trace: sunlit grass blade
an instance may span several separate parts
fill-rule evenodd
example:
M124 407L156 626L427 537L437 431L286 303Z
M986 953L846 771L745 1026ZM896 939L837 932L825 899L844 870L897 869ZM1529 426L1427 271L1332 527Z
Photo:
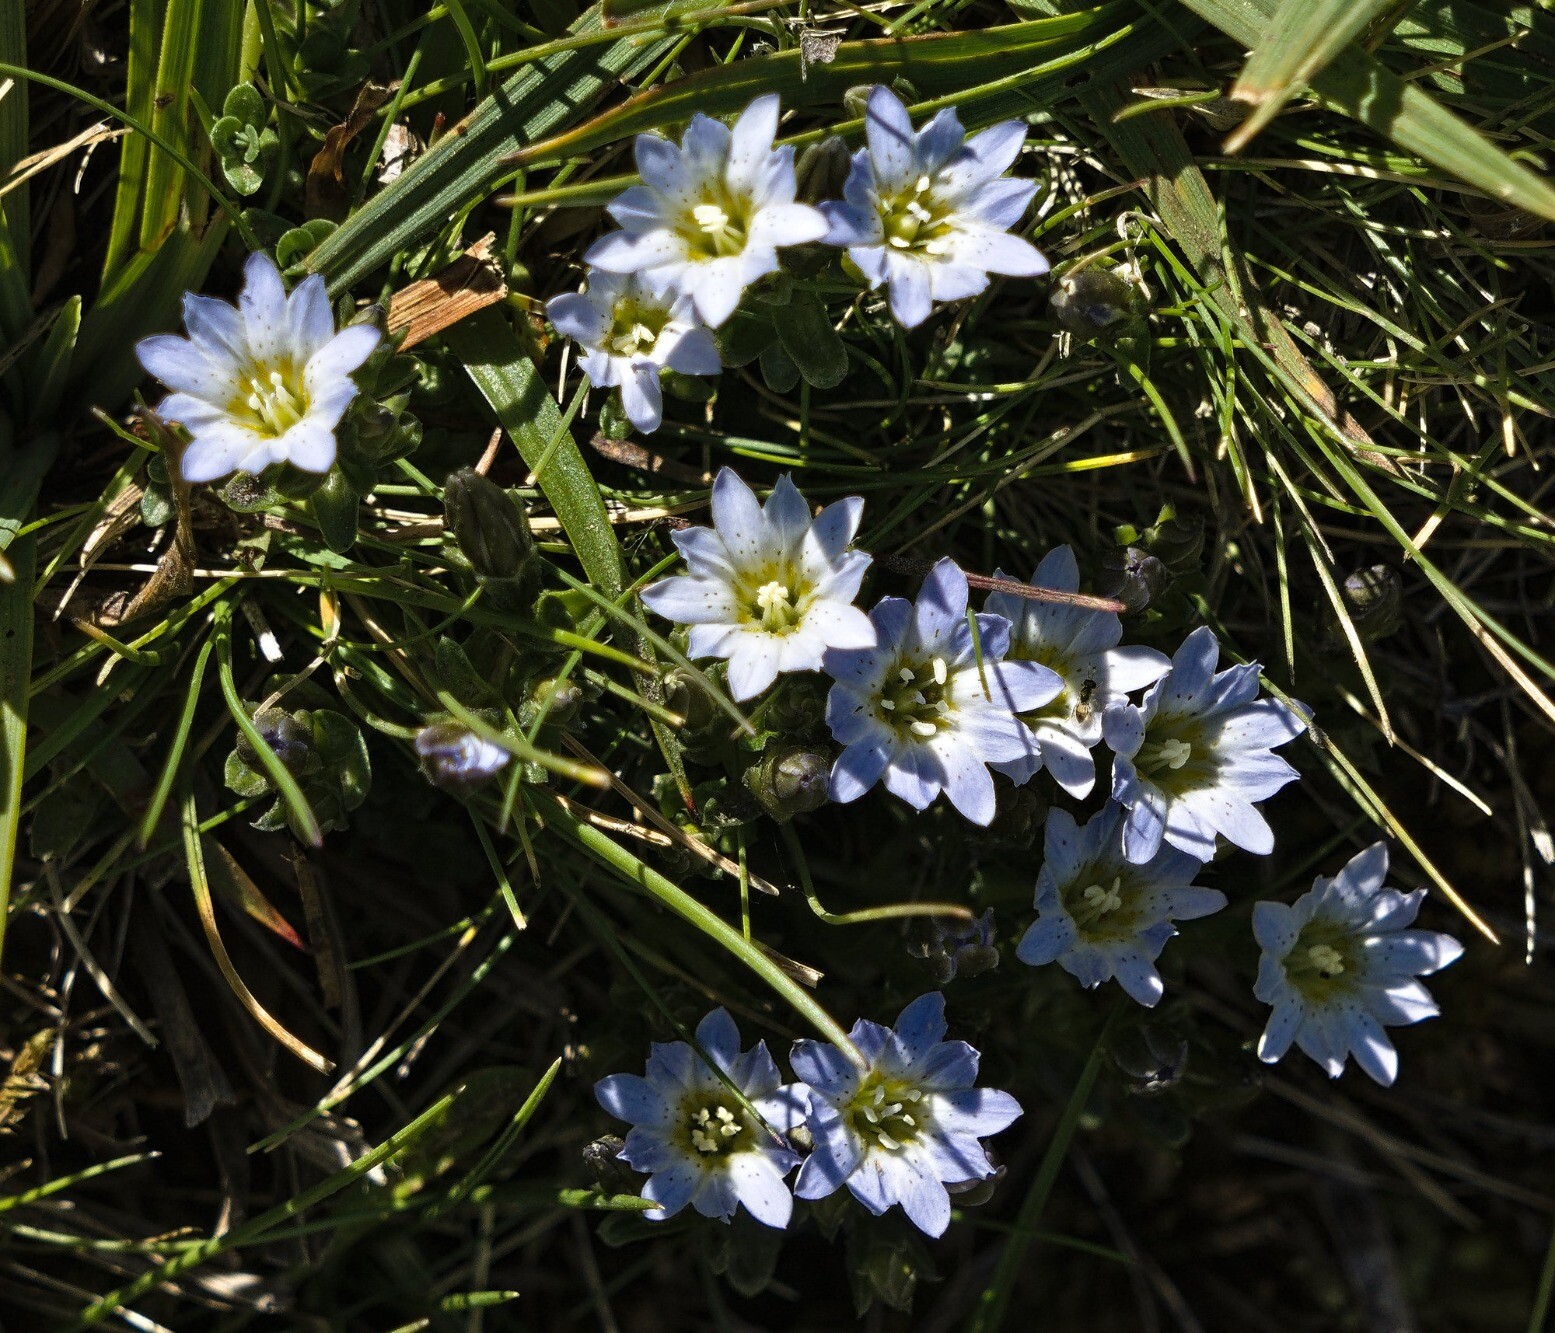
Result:
M1547 219L1555 219L1555 187L1447 109L1415 82L1401 78L1368 53L1352 47L1338 53L1326 67L1314 73L1311 85L1320 102L1351 117L1395 143L1506 204L1521 207ZM1279 0L1182 0L1192 9L1248 48L1255 48L1265 39L1275 18Z
M536 813L543 817L548 828L553 829L584 850L590 857L614 871L622 879L709 936L756 975L789 1004L827 1040L836 1045L862 1066L863 1060L844 1031L823 1007L750 941L711 910L599 830L591 826L547 792L533 788L527 793Z
M240 976L227 951L218 929L209 878L206 866L194 796L190 793L184 797L182 825L184 848L189 881L203 929L214 959L224 979L246 1011L276 1040L294 1056L320 1073L330 1073L334 1067L334 1063L296 1037L263 1006Z
M1273 22L1252 53L1230 94L1253 105L1246 121L1227 137L1226 151L1235 153L1254 138L1321 69L1374 21L1395 6L1397 0L1283 0Z

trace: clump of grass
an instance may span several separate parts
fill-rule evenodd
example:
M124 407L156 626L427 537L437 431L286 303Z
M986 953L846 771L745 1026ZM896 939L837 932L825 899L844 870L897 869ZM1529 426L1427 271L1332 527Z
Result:
M1299 7L1220 3L599 7L284 3L127 4L60 21L59 7L0 9L0 522L1 878L0 1305L20 1327L404 1328L748 1326L1001 1328L1035 1307L1053 1328L1542 1328L1555 1278L1546 1098L1551 777L1551 195L1543 171L1555 30L1543 9L1449 0L1374 5L1312 66L1273 39ZM1276 816L1280 855L1216 862L1232 904L1166 957L1168 1000L1136 1012L1014 961L1039 859L1040 800L1009 805L990 832L874 799L775 822L726 780L746 716L631 595L671 566L673 523L699 519L720 465L765 485L790 469L813 501L863 494L874 593L910 593L920 565L947 553L972 572L1024 571L1067 542L1097 588L1132 546L1170 571L1129 634L1168 650L1201 622L1319 720ZM564 365L540 318L631 169L630 135L781 90L800 145L857 129L842 94L873 81L982 125L1015 114L1033 126L1022 169L1042 182L1027 233L1055 262L1051 284L1006 283L906 336L853 290L825 291L848 355L842 383L815 389L778 355L723 374L711 401L677 400L653 437L614 439L597 394L552 393ZM640 1180L611 1160L590 1085L721 1004L772 1042L893 1013L945 964L946 928L991 908L1003 965L948 984L952 1019L1027 1114L1000 1142L1006 1176L934 1247L899 1222L822 1208L793 1232L641 1220ZM423 304L461 303L393 362L402 429L334 530L307 496L183 490L167 472L155 417L135 413L135 338L174 326L184 290L230 292L252 247L411 328L403 291L463 263ZM1252 899L1292 896L1379 835L1395 841L1400 879L1432 889L1434 922L1481 941L1438 988L1446 1018L1406 1037L1406 1080L1390 1091L1254 1061ZM517 501L532 537L544 597L518 615L449 538L444 478L472 464ZM450 719L515 751L498 782L465 791L430 786L413 741L428 719ZM1061 295L1099 277L1118 298L1117 320L1087 323ZM386 144L440 140L391 184L378 180ZM328 762L293 772L282 714ZM820 702L796 683L777 702L806 718ZM1231 89L1284 111L1249 121Z

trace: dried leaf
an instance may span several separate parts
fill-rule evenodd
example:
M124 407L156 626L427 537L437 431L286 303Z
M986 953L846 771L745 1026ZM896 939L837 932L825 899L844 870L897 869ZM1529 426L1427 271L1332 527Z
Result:
M400 349L406 349L438 333L472 314L503 299L507 289L500 265L489 252L496 235L489 233L470 247L458 258L430 278L414 282L394 295L388 311L387 326L391 334L406 331Z
M327 131L323 145L311 161L306 179L305 208L307 217L341 221L347 216L351 202L343 171L343 156L350 142L370 124L376 111L388 101L398 86L397 81L383 86L368 80L360 89L347 119Z

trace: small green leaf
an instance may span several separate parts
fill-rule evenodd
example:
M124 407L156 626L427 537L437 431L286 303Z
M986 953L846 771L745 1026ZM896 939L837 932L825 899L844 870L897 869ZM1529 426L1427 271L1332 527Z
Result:
M355 543L357 531L360 497L338 465L328 473L323 484L313 494L310 501L311 508L327 547L336 554L343 554Z
M222 118L232 118L246 125L261 127L267 122L268 114L263 97L253 84L244 82L232 88L225 97L222 109Z
M826 309L813 293L799 290L787 304L773 308L773 321L784 350L805 380L815 388L830 389L841 383L848 373L848 359L846 347L834 329ZM767 368L764 355L763 372Z
M250 767L235 749L228 753L224 768L224 784L240 797L249 798L258 797L271 789L271 783L265 774Z
M760 353L759 366L765 383L774 393L787 394L797 386L801 378L801 370L782 342L773 342Z
M288 271L299 264L336 231L337 224L327 219L317 218L285 232L276 243L276 262L283 271Z

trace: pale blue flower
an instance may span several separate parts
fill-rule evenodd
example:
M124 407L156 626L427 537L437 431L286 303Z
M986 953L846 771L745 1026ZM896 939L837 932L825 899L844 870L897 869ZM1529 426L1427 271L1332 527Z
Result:
M586 292L561 294L547 302L547 315L556 329L585 349L580 365L592 384L601 388L619 388L625 415L637 429L649 434L662 423L663 407L660 372L664 367L688 375L714 375L722 368L715 342L696 315L689 297L672 289L663 278L642 274L616 274L595 270L590 272Z
M1170 668L1169 658L1145 646L1120 646L1122 623L1116 614L1022 597L1012 593L993 593L987 598L987 609L1008 619L1013 624L1008 660L1034 660L1056 671L1063 680L1063 692L1036 712L1023 715L1037 742L1037 752L1014 761L993 766L1021 784L1045 767L1060 787L1079 800L1090 794L1097 774L1091 750L1102 740L1102 719L1108 708L1127 702L1126 695L1154 682ZM1060 546L1049 553L1032 573L1031 584L1064 592L1079 592L1079 568L1070 547Z
M598 239L584 257L594 267L620 273L652 271L692 300L701 319L710 327L720 326L735 310L747 285L779 268L777 249L820 240L828 226L818 210L795 201L796 185L792 147L773 148L779 113L779 98L771 94L754 99L730 128L700 113L693 115L679 147L654 134L639 135L635 141L636 162L643 183L625 190L607 209L623 229Z
M1284 703L1259 696L1259 665L1238 665L1216 674L1219 646L1211 629L1204 626L1192 632L1174 655L1171 670L1147 691L1141 705L1114 705L1103 718L1104 738L1114 754L1111 794L1128 812L1123 835L1124 854L1136 863L1149 861L1165 841L1204 862L1213 859L1217 833L1247 851L1267 855L1273 848L1273 830L1254 807L1300 775L1271 749L1296 737L1305 729L1306 721Z
M661 580L642 591L643 601L660 616L690 627L689 656L727 658L729 689L736 700L750 699L768 688L779 673L819 669L828 648L866 648L877 642L874 627L862 611L852 605L871 557L850 548L862 514L863 500L852 496L833 503L812 518L810 508L787 474L779 479L764 507L733 470L724 467L715 480L711 498L713 528L693 527L672 534L690 573Z
M687 1042L653 1043L645 1075L613 1074L595 1084L595 1096L606 1112L633 1125L619 1156L632 1168L650 1175L641 1194L658 1205L643 1216L660 1221L688 1206L705 1216L728 1221L741 1203L755 1219L776 1229L788 1226L793 1199L784 1178L800 1159L783 1137L801 1125L808 1111L808 1099L801 1085L785 1085L763 1041L742 1053L738 1028L722 1007L705 1017L696 1029L696 1041L716 1069ZM742 1094L749 1107L730 1091L730 1083Z
M245 282L236 308L222 301L190 293L184 296L183 313L189 336L158 335L141 340L134 349L142 366L172 390L156 408L163 418L180 423L192 437L179 462L182 478L189 483L213 481L237 470L254 474L283 461L307 472L324 473L333 465L337 452L336 427L358 390L351 377L381 341L378 329L363 323L338 331L322 276L306 277L288 297L273 260L256 252L245 263Z
M796 1181L797 1198L820 1199L844 1186L877 1217L898 1202L914 1225L931 1236L941 1236L949 1223L951 1205L946 1185L989 1179L995 1172L979 1139L1002 1131L1022 1113L1019 1105L1009 1093L976 1087L979 1053L964 1042L945 1042L944 995L934 991L912 1002L900 1013L894 1030L860 1019L848 1035L868 1063L861 1070L833 1045L804 1040L794 1043L790 1061L811 1096L807 1127L815 1144Z
M1256 998L1274 1007L1257 1049L1261 1060L1271 1063L1281 1059L1294 1042L1332 1077L1340 1076L1350 1053L1377 1083L1391 1086L1398 1073L1398 1055L1384 1027L1414 1024L1440 1012L1428 991L1416 978L1443 969L1463 954L1461 942L1444 933L1411 929L1425 895L1423 889L1406 893L1384 887L1388 866L1387 846L1380 841L1355 856L1333 878L1321 877L1293 904L1260 901L1253 909L1253 930L1263 951L1255 989Z
M1053 700L1064 687L1057 673L1037 663L1004 661L1010 638L1010 623L1000 615L977 614L975 635L967 617L968 584L964 573L948 558L937 563L924 581L916 603L893 597L883 598L869 614L879 638L876 648L827 652L824 669L837 681L828 695L826 717L833 737L845 747L832 769L831 796L838 802L854 801L883 779L887 790L921 811L942 792L969 821L986 826L995 814L995 791L988 765L1022 760L1036 748L1031 730L1016 716Z
M855 155L842 200L821 205L829 226L825 243L844 248L872 289L887 284L891 311L899 323L911 329L928 317L934 302L956 301L976 295L987 287L989 274L1036 278L1048 272L1049 262L1028 242L1010 232L1030 203L1036 183L1004 177L1020 153L1027 130L1018 120L1000 123L968 140L954 110L943 109L916 133L904 105L888 88L872 88L866 110L866 147Z
M1025 963L1038 966L1056 962L1089 989L1115 978L1129 996L1143 1005L1155 1006L1164 991L1155 963L1168 939L1177 933L1170 922L1207 916L1227 905L1222 892L1193 885L1203 865L1191 855L1163 846L1149 862L1134 865L1123 856L1123 809L1111 801L1083 827L1062 809L1050 811L1045 830L1045 859L1037 880L1035 904L1039 915L1017 946L1017 956Z

